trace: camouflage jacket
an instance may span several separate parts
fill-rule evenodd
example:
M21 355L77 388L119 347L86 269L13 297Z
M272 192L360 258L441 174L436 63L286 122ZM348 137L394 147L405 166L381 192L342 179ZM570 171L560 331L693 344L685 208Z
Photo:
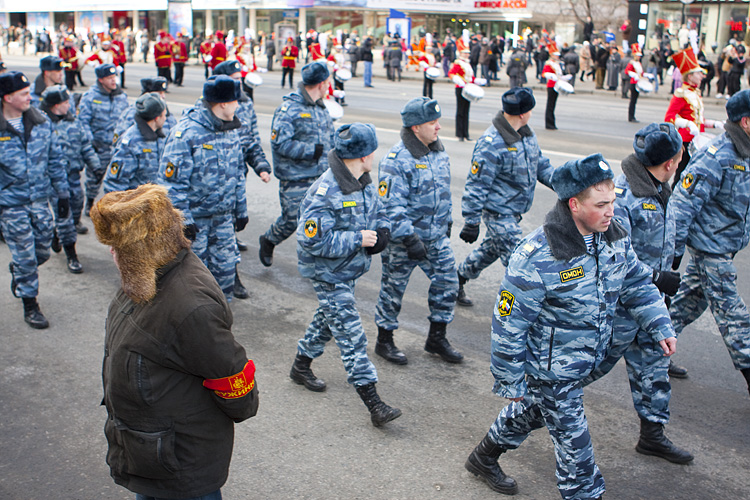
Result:
M114 191L122 191L132 189L144 184L157 182L159 168L159 162L164 151L166 139L162 130L153 131L142 118L134 117L135 122L124 134L117 143L111 160L103 181L103 192L108 193Z
M118 120L114 132L114 142L118 141L121 136L136 122L134 121L136 112L134 105L131 105L123 111ZM171 131L171 129L175 127L177 123L177 118L167 110L167 116L165 124L164 124L161 129L166 138Z
M73 113L69 111L68 115L60 116L49 113L47 115L57 132L64 163L68 174L82 171L85 166L93 170L98 170L100 166L100 161L91 143L81 127L80 123L76 121ZM43 105L41 110L48 112Z
M103 147L112 145L114 140L114 130L119 118L128 105L127 96L119 87L111 93L105 93L98 82L81 97L78 109L77 119L80 123L87 136L97 151Z

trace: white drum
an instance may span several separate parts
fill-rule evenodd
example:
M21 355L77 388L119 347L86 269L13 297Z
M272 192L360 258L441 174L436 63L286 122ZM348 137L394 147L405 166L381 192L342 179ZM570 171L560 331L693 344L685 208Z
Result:
M650 93L654 91L654 84L646 78L640 78L637 83L636 86L639 93Z
M561 95L565 95L574 94L575 90L572 84L562 80L558 80L554 86L554 90L558 92Z
M342 106L333 100L329 99L324 99L323 102L331 117L335 121L340 119L344 116L344 111Z
M427 78L433 80L437 80L440 76L440 70L436 67L430 67L425 70L425 74Z
M472 83L467 83L463 88L462 92L462 96L466 99L472 102L477 102L483 98L485 93L483 89L477 85Z
M351 79L352 77L351 71L346 69L340 69L335 72L334 73L334 78L340 81L345 82Z
M694 137L689 146L689 153L692 155L698 151L704 148L716 137L712 135L704 132L705 133L701 133Z
M484 78L475 78L474 81L475 84L481 86L486 86L487 84L487 80Z
M244 82L247 86L251 88L255 88L261 86L263 82L263 80L261 76L255 73L249 73L244 77Z

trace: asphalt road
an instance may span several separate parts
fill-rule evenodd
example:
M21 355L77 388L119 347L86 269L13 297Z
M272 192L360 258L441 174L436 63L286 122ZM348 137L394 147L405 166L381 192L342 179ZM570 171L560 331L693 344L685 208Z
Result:
M466 287L476 306L458 310L447 335L467 359L459 366L448 365L422 351L427 329L427 280L419 270L414 273L406 295L396 339L409 358L408 366L393 366L374 355L374 311L379 289L380 263L378 258L357 287L358 307L371 340L370 353L380 375L378 389L385 402L403 409L403 416L380 430L373 427L363 404L346 380L335 344L312 366L330 388L322 395L290 383L288 373L296 347L318 303L311 285L297 273L295 243L290 239L276 248L273 268L262 268L257 258L258 238L279 214L276 180L266 185L254 176L247 180L251 222L241 236L250 246L239 269L252 298L232 302L235 335L256 363L261 402L258 416L236 427L235 450L229 479L223 490L226 499L487 499L499 496L463 469L463 462L506 402L493 395L489 361L490 314L504 269L499 262ZM10 274L0 271L0 329L4 346L0 352L0 499L126 499L134 496L108 478L100 376L106 309L119 284L108 250L90 234L79 237L78 251L86 273L74 276L66 271L64 255L54 255L40 270L40 303L52 326L46 331L34 331L23 322L21 302L9 293ZM634 452L639 427L622 362L610 375L586 388L586 409L598 462L607 483L607 499L685 499L750 498L750 402L744 380L733 368L711 314L705 314L680 337L675 361L690 368L690 379L673 381L672 416L667 435L696 455L693 465L679 466ZM602 152L619 174L619 161L632 151L632 135L649 121L661 121L670 96L665 92L640 98L637 115L642 124L627 123L627 101L610 92L595 91L589 82L579 86L579 94L559 98L557 109L558 131L544 131L545 90L535 89L537 104L530 125L536 130L544 153L555 165L596 152ZM386 81L376 67L375 89L364 89L360 78L348 83L344 122L363 121L376 125L380 142L379 159L398 141L401 106L421 91L421 79L410 78L398 83ZM501 465L520 485L519 499L559 499L555 483L553 447L546 431L538 430L517 450L502 456ZM453 139L455 104L453 86L445 81L434 86L443 111L441 136L452 161L454 228L453 244L457 260L463 259L472 248L457 237L461 227L460 202L474 144ZM263 146L270 160L270 121L286 90L279 89L279 71L264 75L265 83L254 91ZM497 111L508 80L488 89L485 99L471 106L471 136L478 139ZM171 112L178 114L200 96L203 68L188 66L185 87L172 89L168 97ZM540 184L533 208L520 224L526 233L540 225L556 196ZM152 65L132 64L127 67L130 98L138 96L138 78L157 73ZM750 298L750 268L746 251L736 257L741 294ZM34 58L6 57L6 63L35 77L38 67ZM706 117L725 117L721 102L706 98ZM0 270L6 269L11 254L0 244ZM93 70L87 69L83 79L93 84Z

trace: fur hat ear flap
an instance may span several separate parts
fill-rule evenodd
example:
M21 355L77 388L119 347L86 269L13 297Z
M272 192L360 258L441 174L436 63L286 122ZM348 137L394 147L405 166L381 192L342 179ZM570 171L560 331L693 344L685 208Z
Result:
M165 187L152 184L145 184L133 190L108 193L92 207L91 217L97 237L100 242L113 248L121 278L123 291L136 303L146 303L156 295L157 270L174 259L179 251L191 245L183 233L183 216L171 203Z

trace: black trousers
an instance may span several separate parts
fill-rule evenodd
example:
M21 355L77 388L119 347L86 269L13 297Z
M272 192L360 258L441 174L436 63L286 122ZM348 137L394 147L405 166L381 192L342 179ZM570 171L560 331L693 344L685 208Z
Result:
M639 95L636 85L632 83L629 83L630 89L630 98L628 116L628 121L635 121L635 115L636 105Z
M158 66L157 71L158 76L161 76L167 79L168 82L172 83L172 78L171 74L170 67L159 67Z
M293 80L294 68L286 67L282 67L282 76L281 87L283 88L288 74L290 88L294 88L293 84Z
M433 80L427 77L425 72L424 77L423 90L422 95L431 99L433 98Z
M120 67L121 69L120 76L121 84L121 88L126 88L125 83L125 66L123 63Z
M179 62L174 63L175 69L174 81L175 85L182 86L184 74L184 69L185 63Z
M682 173L691 159L689 152L689 142L683 142L683 153L682 158L678 166L673 179L672 186L673 191L676 186L680 181L680 178Z
M550 129L556 129L555 113L555 109L558 96L558 92L552 87L547 87L547 100L545 116L545 128Z
M456 111L456 137L465 139L469 139L469 120L470 102L462 96L462 88L456 86L455 90L457 106Z
M72 91L75 85L76 75L77 71L65 71L65 84L68 88L68 89Z
M336 79L334 79L334 89L344 91L344 82ZM344 98L335 98L335 101L339 103L344 103Z
M82 79L82 70L78 69L80 70L75 71L76 76L81 86L85 86L85 84Z
M209 64L205 64L204 62L204 75L206 80L208 79L210 75Z

